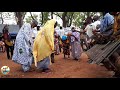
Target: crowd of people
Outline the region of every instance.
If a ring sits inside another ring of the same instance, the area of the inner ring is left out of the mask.
[[[116,14],[111,13],[107,12],[103,12],[103,18],[100,19],[100,17],[96,15],[93,17],[87,17],[81,28],[71,27],[71,29],[68,33],[66,30],[66,28],[61,27],[58,29],[56,29],[57,23],[56,21],[52,19],[47,21],[44,26],[40,29],[40,26],[38,26],[38,22],[35,20],[34,20],[29,24],[24,24],[20,29],[18,33],[16,38],[15,43],[12,43],[10,39],[9,32],[7,26],[8,28],[7,24],[3,29],[3,39],[5,40],[1,40],[0,45],[1,46],[5,46],[7,54],[8,59],[12,59],[15,63],[21,64],[23,71],[25,72],[33,70],[30,66],[34,63],[36,67],[36,70],[42,72],[47,72],[51,71],[49,67],[51,64],[55,62],[55,58],[54,60],[55,55],[58,55],[63,54],[64,59],[66,59],[66,55],[68,56],[67,58],[69,59],[72,55],[72,59],[77,61],[80,60],[81,54],[84,52],[82,51],[86,51],[93,47],[94,45],[99,43],[100,44],[106,43],[109,39],[107,38],[115,38],[116,35],[119,35],[119,31],[118,33],[113,35],[114,31],[113,26],[115,23],[115,19],[117,19],[118,19],[118,21],[116,20],[117,24],[120,22],[117,16],[117,18],[115,18]],[[112,55],[119,58],[119,56],[117,51],[117,56],[115,52],[115,54]],[[33,28],[37,27],[37,31]],[[9,52],[11,52],[11,56],[10,57]],[[5,50],[3,47],[3,51]],[[116,26],[115,30],[117,28]]]
[[[70,56],[72,56],[72,59],[77,61],[79,60],[84,48],[83,49],[84,44],[86,46],[86,50],[88,50],[91,42],[92,41],[91,38],[93,34],[94,29],[95,30],[97,31],[96,26],[97,26],[95,23],[99,24],[97,20],[94,23],[93,20],[91,17],[87,18],[85,24],[84,22],[83,28],[77,29],[79,28],[73,27],[70,28],[72,29],[68,31],[66,30],[67,28],[60,27],[59,29],[56,29],[57,23],[55,20],[48,20],[44,26],[40,30],[38,29],[37,33],[33,35],[34,26],[35,27],[37,27],[38,23],[36,20],[33,20],[31,24],[24,24],[19,31],[17,36],[16,39],[14,47],[14,53],[12,59],[15,63],[21,64],[22,68],[24,72],[30,71],[32,70],[31,65],[34,63],[37,68],[36,70],[39,71],[44,72],[48,72],[50,71],[49,66],[50,65],[55,62],[55,55],[59,55],[62,53],[65,60],[67,55],[69,60]],[[95,19],[98,18],[97,15]]]

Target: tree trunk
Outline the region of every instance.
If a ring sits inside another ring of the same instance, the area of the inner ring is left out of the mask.
[[[87,12],[87,17],[91,16],[90,15],[90,12]]]
[[[73,19],[73,17],[74,13],[73,12],[69,19],[69,22],[68,27],[70,27],[72,23]]]
[[[17,26],[18,24],[20,29],[23,24],[23,20],[24,18],[26,13],[24,12],[15,12],[15,16],[17,17],[18,21],[17,22]]]
[[[5,23],[4,22],[2,15],[2,11],[1,13],[1,17],[2,23],[1,24]]]
[[[63,26],[65,28],[67,24],[66,15],[67,17],[67,12],[65,12],[62,14]]]
[[[33,18],[31,11],[30,13],[31,17],[34,21],[35,20],[34,17]]]
[[[51,19],[53,19],[53,12],[51,12]]]
[[[18,24],[20,29],[21,28],[23,24],[23,21],[21,16],[19,16],[18,19],[17,26]]]
[[[43,12],[41,12],[42,18],[41,25],[43,25],[43,20],[44,22],[43,18],[44,20],[44,16]]]

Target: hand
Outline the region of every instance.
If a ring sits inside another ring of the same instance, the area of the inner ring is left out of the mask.
[[[30,56],[34,55],[32,53],[32,51],[29,47],[29,56]]]

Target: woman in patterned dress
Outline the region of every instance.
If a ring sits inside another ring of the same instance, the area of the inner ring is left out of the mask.
[[[21,64],[22,68],[24,72],[30,71],[33,60],[32,49],[32,45],[33,47],[32,43],[33,39],[32,38],[32,28],[36,27],[38,23],[37,21],[33,20],[31,24],[27,23],[29,24],[24,24],[19,31],[17,35],[15,43],[13,56],[12,59],[13,61],[19,64]]]
[[[55,50],[55,55],[59,55],[60,51],[59,46],[59,36],[55,31],[54,38]]]
[[[72,28],[71,41],[71,46],[72,56],[74,60],[79,60],[82,53],[82,49],[80,43],[80,33],[74,28]]]

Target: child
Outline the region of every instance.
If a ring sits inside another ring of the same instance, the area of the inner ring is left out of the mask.
[[[63,48],[64,60],[66,58],[65,55],[68,55],[68,58],[70,58],[70,43],[69,36],[63,36],[62,39]]]

